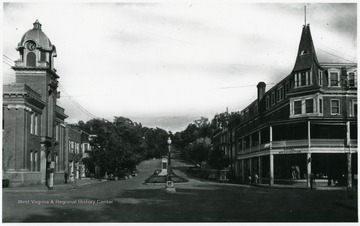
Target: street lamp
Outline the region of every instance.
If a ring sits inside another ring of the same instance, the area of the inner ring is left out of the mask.
[[[171,179],[171,147],[171,142],[170,136],[167,141],[168,145],[168,161],[167,172],[166,179],[165,190],[172,193],[176,192],[173,181]]]
[[[168,160],[167,175],[167,181],[171,181],[171,174],[170,176],[171,172],[171,142],[172,142],[170,138],[170,136],[167,141],[168,145]]]

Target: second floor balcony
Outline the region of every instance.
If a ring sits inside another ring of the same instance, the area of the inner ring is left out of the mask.
[[[301,139],[299,140],[290,140],[274,141],[261,144],[256,144],[250,147],[244,147],[237,151],[237,155],[241,155],[246,154],[258,152],[272,149],[273,150],[278,149],[301,148],[342,148],[340,149],[349,148],[357,148],[357,139],[350,139],[349,144],[346,139],[310,139],[310,141],[306,139]]]

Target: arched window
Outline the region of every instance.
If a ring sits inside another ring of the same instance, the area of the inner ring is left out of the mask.
[[[34,67],[36,66],[36,54],[33,52],[29,52],[27,55],[27,66]]]

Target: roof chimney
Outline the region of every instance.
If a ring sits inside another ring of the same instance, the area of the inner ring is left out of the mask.
[[[259,82],[257,86],[258,92],[258,100],[261,100],[265,93],[266,85],[264,82]]]

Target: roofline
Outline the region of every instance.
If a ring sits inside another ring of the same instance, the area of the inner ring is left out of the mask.
[[[356,62],[350,63],[340,63],[336,62],[336,63],[327,62],[323,62],[319,64],[324,67],[337,66],[356,66],[357,68],[357,64]]]

